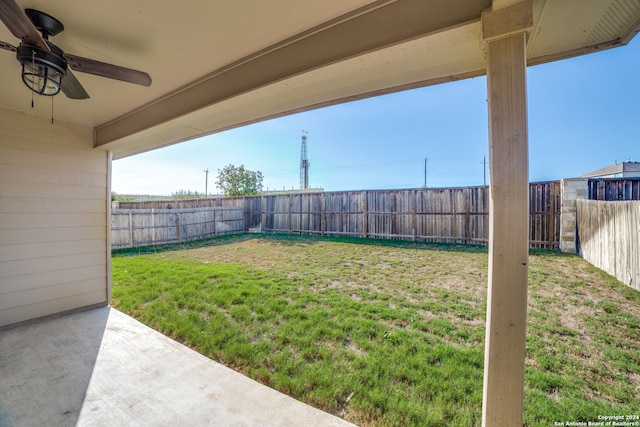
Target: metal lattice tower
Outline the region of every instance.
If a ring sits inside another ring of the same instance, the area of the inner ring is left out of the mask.
[[[302,137],[301,150],[300,173],[300,189],[305,189],[309,188],[309,181],[308,177],[309,167],[309,162],[307,154],[307,132],[303,131]]]

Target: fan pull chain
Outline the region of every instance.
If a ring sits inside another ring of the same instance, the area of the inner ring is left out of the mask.
[[[51,96],[51,124],[54,124],[54,96]]]
[[[35,50],[32,50],[32,69],[35,70]],[[34,108],[34,93],[35,92],[31,91],[32,98],[31,103],[31,108]]]

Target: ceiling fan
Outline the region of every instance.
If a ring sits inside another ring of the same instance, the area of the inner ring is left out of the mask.
[[[0,41],[0,48],[14,52],[22,67],[22,79],[26,86],[35,93],[47,96],[53,96],[62,91],[66,96],[72,99],[88,99],[89,95],[76,78],[71,70],[100,76],[145,86],[150,86],[151,78],[147,73],[65,53],[49,40],[49,36],[53,36],[65,30],[63,24],[55,18],[41,11],[29,9],[22,10],[14,0],[0,0],[0,19],[14,36],[21,40],[20,45],[16,47],[9,43]]]

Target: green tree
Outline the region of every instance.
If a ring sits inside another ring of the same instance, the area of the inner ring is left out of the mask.
[[[255,195],[260,193],[262,189],[263,174],[259,171],[253,171],[246,169],[243,164],[239,167],[230,164],[221,169],[219,169],[216,184],[223,192],[225,196],[240,196]]]
[[[172,193],[171,196],[172,199],[190,199],[203,198],[204,196],[205,195],[196,191],[184,190],[179,190],[177,191]]]

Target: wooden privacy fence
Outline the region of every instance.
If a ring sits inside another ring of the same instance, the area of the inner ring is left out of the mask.
[[[591,200],[604,200],[608,201],[623,200],[640,200],[640,178],[602,178],[598,179],[589,179],[588,184],[588,198]]]
[[[394,190],[384,190],[276,195],[260,197],[260,217],[251,214],[254,227],[259,226],[262,231],[299,233],[425,241],[464,243],[473,243],[486,241],[487,190],[483,187],[471,188]],[[252,206],[252,213],[258,211],[257,206]]]
[[[577,214],[579,249],[581,256],[595,266],[609,273],[622,282],[640,291],[640,201],[621,201],[617,202],[586,200],[577,200]]]
[[[111,240],[112,248],[121,248],[188,241],[234,233],[244,232],[244,209],[236,207],[201,207],[203,208],[179,209],[112,209],[111,216]]]
[[[258,229],[267,232],[281,232],[380,238],[435,242],[464,243],[486,243],[488,239],[488,187],[467,187],[459,188],[410,189],[406,190],[379,190],[317,193],[296,193],[245,198],[245,227]],[[530,247],[557,249],[559,244],[560,216],[560,183],[556,182],[530,183]]]
[[[244,197],[201,199],[197,200],[139,202],[118,202],[117,207],[133,209],[148,208],[175,213],[177,209],[198,210],[219,207],[240,209],[244,215],[243,229],[277,232],[379,238],[447,243],[484,244],[488,241],[489,212],[489,190],[485,185],[480,187],[350,191],[344,192],[294,193]],[[560,219],[560,182],[530,183],[530,247],[557,249],[559,245]],[[127,232],[124,224],[119,226],[122,233]]]

